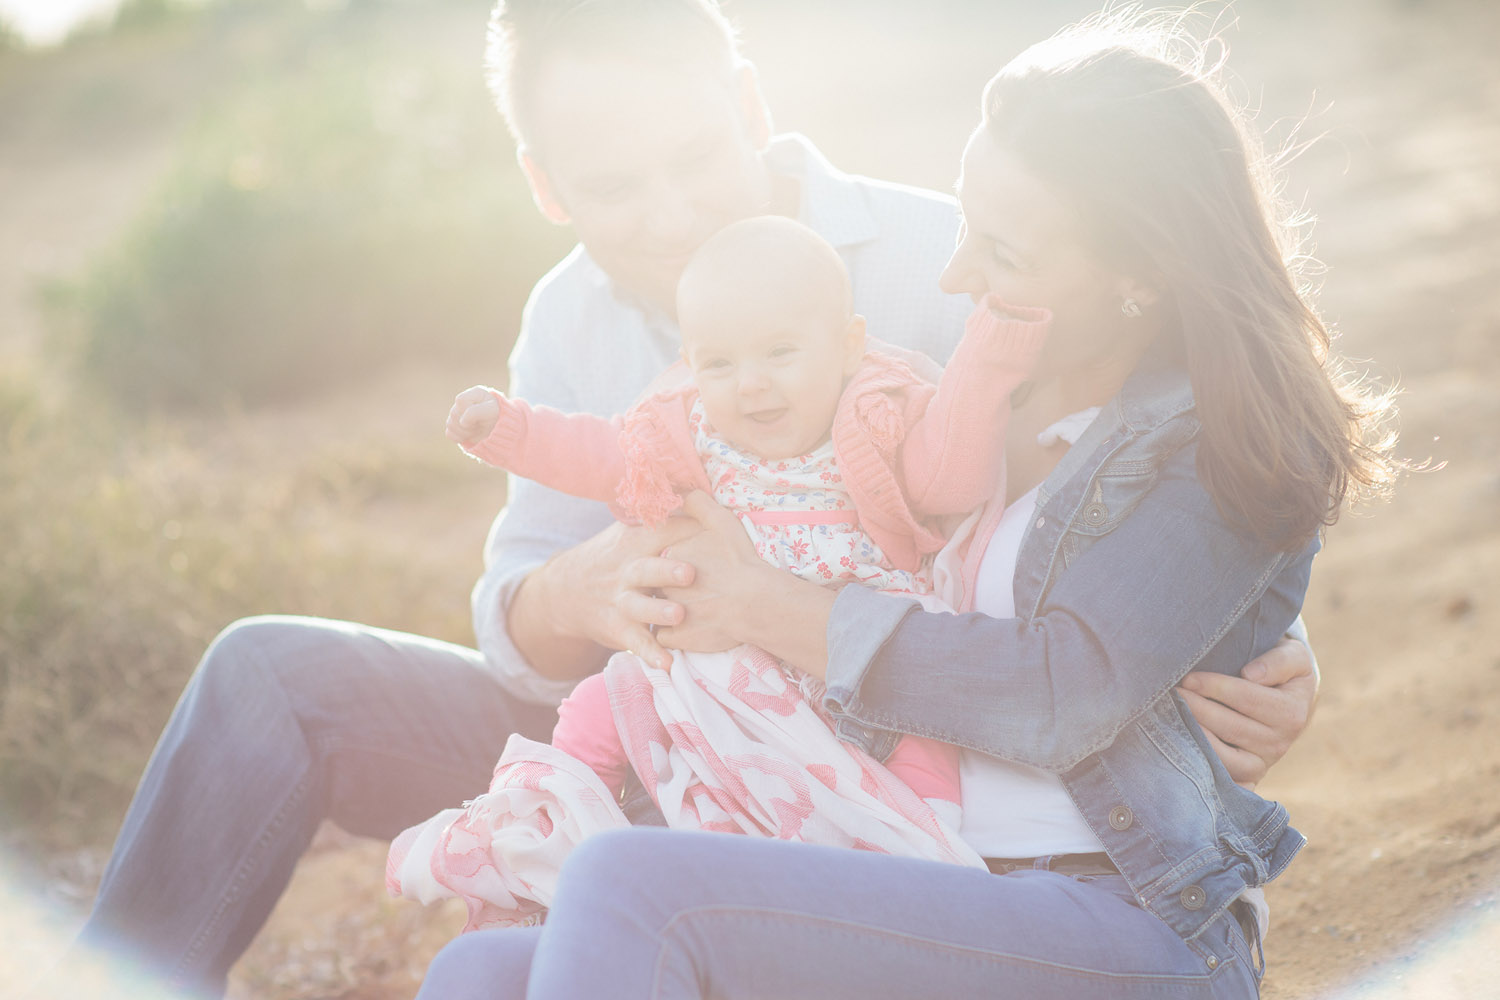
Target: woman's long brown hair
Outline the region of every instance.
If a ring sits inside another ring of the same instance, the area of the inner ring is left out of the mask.
[[[1308,300],[1308,289],[1300,279],[1295,228],[1278,221],[1274,172],[1217,81],[1218,67],[1204,66],[1204,47],[1187,39],[1178,16],[1105,16],[1034,47],[1003,69],[984,90],[984,128],[1077,210],[1100,261],[1159,290],[1168,332],[1188,370],[1202,427],[1197,462],[1199,476],[1225,518],[1279,549],[1296,548],[1337,517],[1346,498],[1385,490],[1395,475],[1392,393],[1351,375],[1331,351],[1329,331]]]

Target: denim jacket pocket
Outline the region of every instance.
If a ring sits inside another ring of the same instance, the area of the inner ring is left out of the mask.
[[[1062,543],[1063,566],[1067,566],[1096,540],[1108,534],[1133,511],[1155,481],[1158,472],[1152,465],[1133,462],[1122,462],[1109,467],[1095,476],[1085,492],[1083,502],[1075,512]]]

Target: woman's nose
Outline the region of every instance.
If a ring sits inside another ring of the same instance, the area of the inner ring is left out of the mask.
[[[940,276],[940,286],[943,291],[950,294],[967,294],[973,297],[983,296],[989,290],[982,273],[976,268],[969,264],[964,246],[960,245],[954,252]]]

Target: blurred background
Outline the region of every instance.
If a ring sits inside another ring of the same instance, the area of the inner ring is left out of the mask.
[[[486,0],[0,0],[0,888],[0,990],[56,953],[86,907],[139,772],[198,655],[221,627],[247,613],[292,612],[340,617],[472,643],[467,601],[487,523],[504,500],[503,478],[460,457],[440,433],[452,393],[476,381],[500,383],[527,289],[572,243],[534,212],[481,76]],[[1406,480],[1394,501],[1331,529],[1306,611],[1325,679],[1316,723],[1262,789],[1285,802],[1312,844],[1273,889],[1267,997],[1455,997],[1487,994],[1500,973],[1500,444],[1500,69],[1500,6],[1483,0],[1246,0],[1211,12],[1230,47],[1235,90],[1274,149],[1315,140],[1291,162],[1285,198],[1316,214],[1322,310],[1341,332],[1340,348],[1404,389],[1404,454],[1435,466]],[[1010,57],[1097,4],[1008,0],[734,0],[730,3],[780,128],[808,133],[844,170],[948,189],[985,80]],[[267,930],[235,975],[234,997],[387,999],[410,995],[430,952],[463,921],[382,898],[383,845],[362,844],[326,829]]]

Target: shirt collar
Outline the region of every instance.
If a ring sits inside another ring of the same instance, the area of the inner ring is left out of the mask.
[[[805,136],[794,132],[773,137],[765,153],[767,165],[775,173],[795,179],[800,187],[799,220],[811,228],[837,249],[873,240],[879,236],[879,228],[861,192],[848,175],[836,169]]]

